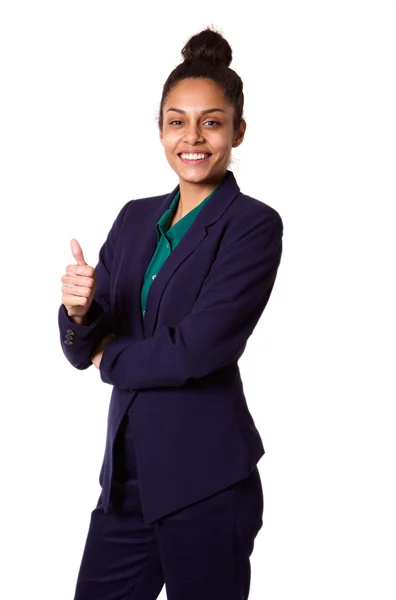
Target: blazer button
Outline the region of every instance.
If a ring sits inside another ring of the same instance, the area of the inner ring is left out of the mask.
[[[66,345],[72,345],[73,343],[71,340],[67,339],[65,339],[64,342]]]
[[[75,332],[73,330],[69,329],[68,330],[67,328],[66,333],[71,335],[75,335]]]

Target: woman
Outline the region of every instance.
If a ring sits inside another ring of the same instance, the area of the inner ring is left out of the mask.
[[[102,381],[112,385],[105,454],[100,475],[101,495],[92,515],[76,588],[75,600],[155,600],[165,583],[169,600],[240,600],[248,598],[250,582],[250,561],[255,538],[262,525],[263,495],[257,464],[265,450],[247,406],[237,364],[270,296],[282,253],[282,221],[277,210],[241,192],[229,167],[232,148],[239,146],[244,138],[242,79],[229,67],[233,53],[226,39],[208,28],[190,39],[182,52],[185,61],[175,68],[164,85],[159,114],[159,132],[168,162],[178,175],[179,185],[169,194],[130,201],[121,209],[99,253],[97,268],[87,266],[77,240],[72,240],[72,253],[78,264],[69,266],[62,280],[62,304],[58,313],[63,352],[74,367],[82,370],[93,364],[99,369]]]

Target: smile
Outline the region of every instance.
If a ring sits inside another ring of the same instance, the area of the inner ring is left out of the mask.
[[[207,153],[180,153],[178,156],[184,164],[188,164],[192,165],[201,164],[208,160],[210,158],[211,154]]]

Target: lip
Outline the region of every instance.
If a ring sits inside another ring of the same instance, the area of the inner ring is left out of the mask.
[[[197,152],[196,150],[192,151],[185,150],[182,152],[177,154],[182,163],[188,165],[200,165],[205,163],[211,158],[212,154],[207,152],[202,152],[204,151]],[[202,154],[202,153],[210,155],[203,159],[194,160],[184,159],[180,155],[182,154]]]

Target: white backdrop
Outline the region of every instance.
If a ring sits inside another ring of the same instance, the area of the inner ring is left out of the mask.
[[[95,266],[99,250],[118,211],[130,199],[170,192],[177,183],[159,144],[156,120],[162,86],[170,71],[180,62],[180,50],[189,37],[211,23],[218,27],[233,46],[233,67],[245,82],[247,133],[243,145],[234,152],[234,171],[241,189],[278,209],[284,221],[284,254],[273,294],[240,362],[249,407],[267,450],[259,465],[264,491],[264,522],[252,556],[251,600],[395,599],[396,595],[395,382],[395,232],[391,212],[395,204],[396,119],[395,115],[396,5],[394,0],[271,1],[163,3],[80,1],[3,2],[0,9],[1,111],[1,367],[0,441],[1,447],[1,598],[13,599],[71,600],[91,512],[99,494],[98,476],[103,454],[108,403],[112,387],[102,383],[95,367],[83,372],[73,369],[62,355],[57,324],[61,278],[71,258],[70,239],[78,238],[88,263]]]

